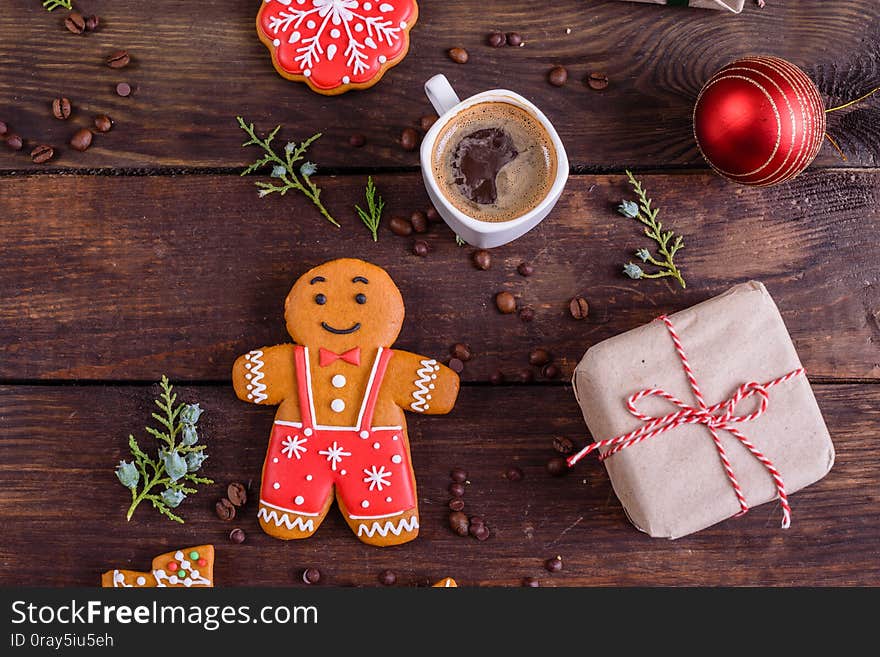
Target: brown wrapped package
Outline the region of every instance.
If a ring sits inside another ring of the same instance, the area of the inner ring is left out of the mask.
[[[725,10],[735,13],[741,13],[746,0],[631,0],[629,1],[646,2],[655,4],[659,4],[681,6],[686,6],[698,8]]]
[[[633,525],[654,537],[677,538],[698,531],[741,512],[734,487],[725,472],[708,426],[704,422],[678,426],[619,451],[604,461],[614,489]],[[730,399],[744,383],[753,382],[764,384],[802,367],[775,303],[761,282],[739,284],[724,294],[669,316],[708,407]],[[651,388],[662,389],[691,407],[699,406],[667,326],[659,320],[599,343],[588,350],[574,372],[573,386],[587,424],[595,441],[611,439],[643,427],[647,422],[632,415],[625,404],[632,394]],[[834,448],[806,375],[800,375],[766,389],[767,410],[754,420],[731,424],[771,461],[780,474],[788,495],[821,479],[834,465]],[[777,488],[767,467],[727,430],[718,429],[718,435],[747,504],[751,508],[777,498]],[[652,397],[639,399],[634,405],[645,415],[657,417],[682,410],[664,398]],[[732,415],[745,417],[760,407],[761,395],[755,394],[736,405]],[[723,407],[713,414],[724,415]]]

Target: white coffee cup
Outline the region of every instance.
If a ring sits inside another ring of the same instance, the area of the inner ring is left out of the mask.
[[[444,75],[437,75],[425,82],[425,92],[440,117],[423,138],[420,153],[422,174],[428,194],[434,206],[445,221],[456,233],[469,244],[482,248],[491,248],[503,245],[519,237],[537,225],[548,215],[559,199],[568,178],[569,164],[564,147],[554,127],[543,113],[533,104],[521,96],[509,90],[497,89],[483,92],[461,101]],[[500,222],[489,222],[476,219],[456,208],[443,194],[434,176],[432,163],[438,135],[449,122],[463,110],[473,105],[486,102],[499,102],[511,104],[526,111],[540,123],[550,138],[556,157],[556,175],[549,192],[539,204],[527,213],[511,220]]]

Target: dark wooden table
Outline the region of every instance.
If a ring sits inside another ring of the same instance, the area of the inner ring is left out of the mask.
[[[0,584],[93,585],[107,567],[146,567],[154,553],[209,541],[218,546],[217,582],[222,585],[301,585],[301,569],[317,565],[332,585],[372,585],[383,568],[393,568],[406,586],[452,575],[464,585],[517,585],[524,576],[538,576],[544,585],[880,585],[880,190],[880,98],[830,116],[829,130],[848,156],[845,163],[826,145],[813,166],[794,182],[765,190],[734,186],[709,173],[693,144],[690,117],[695,94],[714,70],[738,56],[760,52],[786,57],[805,68],[831,104],[847,101],[880,84],[880,5],[875,0],[770,2],[762,11],[749,3],[742,15],[611,1],[557,0],[540,13],[532,0],[424,0],[408,58],[371,90],[328,99],[277,76],[252,27],[259,0],[214,2],[81,0],[80,9],[101,15],[101,31],[78,37],[61,28],[62,12],[46,13],[38,0],[7,0],[0,15],[0,117],[31,144],[56,145],[59,157],[45,166],[0,148]],[[837,448],[837,464],[826,479],[793,497],[794,527],[781,532],[775,503],[675,542],[648,539],[629,524],[601,465],[588,459],[564,479],[544,473],[554,434],[588,439],[567,378],[588,346],[667,312],[676,311],[748,279],[761,279],[773,293],[808,371]],[[455,341],[472,345],[459,402],[451,416],[410,419],[423,523],[417,542],[384,551],[358,543],[335,511],[311,540],[281,544],[260,532],[253,505],[232,525],[216,519],[212,506],[230,480],[258,481],[273,411],[237,402],[230,386],[230,363],[248,349],[285,340],[281,303],[293,280],[309,266],[341,255],[356,255],[388,268],[407,300],[408,318],[398,346],[443,357]],[[386,217],[427,207],[415,154],[398,147],[399,132],[431,111],[421,89],[427,76],[445,72],[462,96],[503,85],[534,99],[555,123],[568,149],[574,173],[553,216],[524,238],[494,251],[492,269],[478,272],[444,224],[430,228],[428,258],[411,256],[411,241],[382,228],[375,244],[352,212],[371,173],[389,204]],[[130,432],[141,433],[163,372],[206,409],[203,425],[211,456],[204,471],[218,482],[182,504],[183,527],[143,507],[126,523],[127,494],[112,475]],[[251,180],[237,175],[253,154],[244,150],[234,116],[243,115],[265,130],[283,122],[285,139],[324,133],[312,152],[327,205],[343,225],[333,229],[299,196],[258,200]],[[642,245],[637,228],[612,210],[627,193],[623,168],[637,171],[666,218],[687,238],[681,257],[690,286],[628,280],[618,273],[630,250]],[[468,469],[467,509],[486,518],[493,535],[486,543],[454,536],[446,526],[448,470],[458,464]],[[560,380],[489,386],[489,376],[499,370],[515,381],[534,346],[551,348],[563,370]],[[70,134],[97,113],[111,114],[117,125],[83,154],[65,147]],[[496,312],[491,299],[507,289],[537,315],[531,324]],[[484,38],[493,29],[521,31],[526,47],[491,50]],[[73,100],[74,116],[65,123],[51,117],[50,100],[61,93]],[[567,302],[578,293],[590,300],[590,317],[578,323],[567,315]],[[555,63],[567,66],[572,78],[563,89],[548,86],[545,73]],[[132,52],[132,66],[111,71],[101,60],[119,47]],[[581,83],[592,70],[606,71],[612,84],[601,93]],[[460,67],[444,55],[454,45],[470,50],[470,62]],[[541,562],[558,553],[566,569],[550,576]],[[233,545],[225,538],[234,525],[247,532],[246,544]],[[525,470],[523,481],[507,482],[502,474],[513,463]],[[515,266],[525,260],[535,265],[533,278],[518,277]],[[129,99],[113,93],[119,80],[135,87]],[[353,131],[366,135],[366,147],[348,147]]]

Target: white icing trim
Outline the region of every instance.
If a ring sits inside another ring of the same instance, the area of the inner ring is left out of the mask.
[[[418,412],[425,412],[430,408],[427,400],[431,398],[427,384],[429,384],[437,361],[433,359],[427,359],[419,361],[423,367],[417,370],[418,377],[414,383],[416,390],[413,391],[412,396],[415,401],[410,406],[411,409]]]
[[[151,571],[157,582],[156,587],[168,587],[162,581],[167,578],[170,584],[182,583],[187,588],[197,585],[211,586],[211,581],[198,575],[192,576],[192,573],[188,576],[181,580],[174,575],[168,576],[163,569]]]
[[[265,506],[285,512],[287,512],[303,516],[311,516],[316,517],[320,515],[319,513],[308,513],[279,506],[269,503],[261,499],[260,504],[261,506]]]
[[[279,420],[275,420],[273,424],[288,426],[298,428],[302,428],[302,422],[294,422]]]
[[[253,365],[249,372],[253,375],[250,381],[253,389],[248,395],[248,399],[258,404],[266,400],[268,396],[265,392],[267,388],[266,384],[261,381],[266,374],[261,370],[265,363],[260,359],[263,355],[263,351],[259,350],[252,350],[246,357]]]
[[[305,521],[298,515],[291,521],[287,513],[278,514],[277,510],[268,511],[264,508],[260,508],[258,512],[258,518],[262,518],[267,522],[273,522],[277,528],[283,524],[289,530],[297,529],[301,531],[308,532],[314,531],[314,522],[310,517]]]
[[[359,524],[357,536],[367,535],[370,539],[377,533],[383,538],[387,536],[389,532],[398,537],[404,531],[411,531],[419,528],[418,518],[414,515],[410,517],[401,519],[396,525],[392,521],[388,521],[383,524],[379,522],[373,522],[370,527],[365,523]]]
[[[113,588],[130,588],[135,586],[128,584],[125,583],[125,576],[117,568],[113,572]]]
[[[387,518],[396,517],[402,514],[405,510],[403,511],[398,511],[393,513],[380,515],[349,515],[348,518],[355,520],[373,520]]]

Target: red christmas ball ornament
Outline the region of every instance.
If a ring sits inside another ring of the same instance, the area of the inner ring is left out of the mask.
[[[768,186],[792,179],[800,173],[814,160],[820,149],[826,128],[825,108],[817,87],[800,68],[780,58],[767,56],[754,56],[737,60],[718,71],[705,85],[698,96],[694,110],[694,133],[699,148],[709,165],[724,177],[742,184]]]

